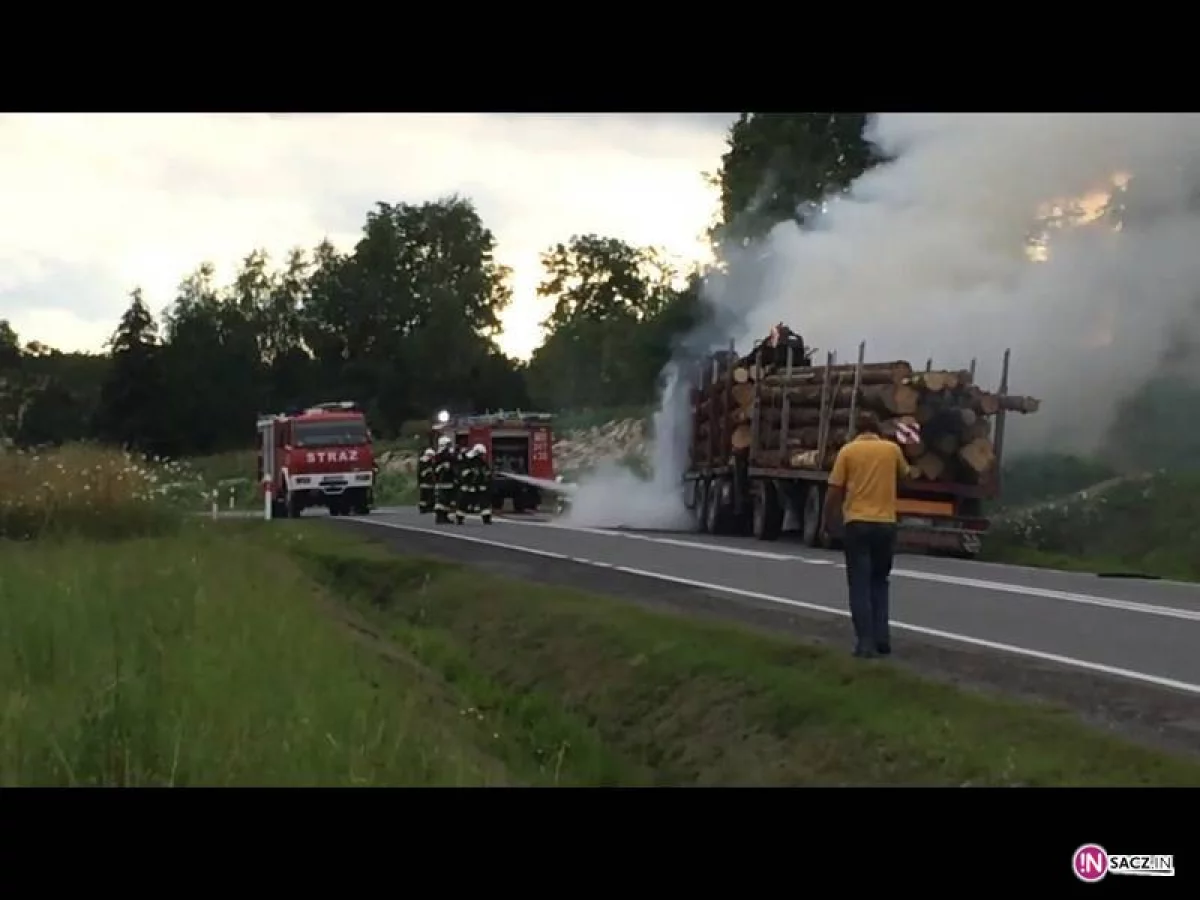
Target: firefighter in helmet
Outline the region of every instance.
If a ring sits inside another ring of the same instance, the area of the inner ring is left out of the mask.
[[[418,482],[419,490],[418,509],[420,513],[427,513],[433,510],[434,506],[435,478],[435,451],[431,447],[426,449],[421,453],[418,463]]]
[[[481,443],[477,443],[472,449],[473,454],[472,467],[474,474],[474,484],[473,501],[475,505],[475,510],[484,524],[490,524],[492,517],[492,503],[491,490],[492,474],[488,459],[487,448]]]
[[[461,475],[461,503],[458,510],[458,523],[464,522],[467,515],[478,515],[484,524],[490,524],[492,517],[491,495],[490,491],[491,473],[488,466],[486,448],[481,444],[476,444],[465,453]]]
[[[445,434],[437,439],[437,447],[434,458],[434,504],[435,520],[440,523],[450,522],[455,509],[455,498],[457,455],[452,439]]]
[[[456,481],[456,495],[457,503],[455,511],[456,522],[461,525],[465,522],[466,515],[474,513],[474,502],[475,476],[473,463],[474,447],[460,452]]]

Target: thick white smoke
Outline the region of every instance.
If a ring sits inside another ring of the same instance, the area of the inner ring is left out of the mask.
[[[907,359],[919,367],[931,356],[938,367],[965,367],[975,357],[980,383],[996,386],[1004,348],[1011,348],[1010,391],[1041,397],[1042,410],[1028,417],[1010,416],[1007,450],[1034,449],[1094,450],[1112,423],[1115,404],[1155,371],[1171,338],[1200,336],[1196,303],[1200,293],[1200,216],[1188,204],[1196,195],[1200,158],[1200,116],[1193,114],[880,114],[867,135],[893,160],[863,175],[806,230],[784,222],[750,258],[738,259],[706,298],[723,322],[736,322],[731,334],[742,352],[781,320],[821,351],[836,350],[841,361],[851,361],[865,339],[868,361]],[[686,400],[666,391],[659,418],[674,426],[661,433],[673,449],[657,451],[653,484],[619,484],[612,475],[592,478],[576,499],[577,515],[600,523],[645,526],[676,515],[682,464],[677,445],[680,414],[686,431]],[[1118,178],[1132,175],[1140,205],[1154,212],[1115,231],[1108,220],[1052,231],[1046,260],[1031,262],[1026,243],[1048,207],[1087,197],[1096,206]]]
[[[690,405],[687,388],[679,364],[671,363],[663,373],[660,409],[656,412],[653,423],[652,474],[650,479],[643,479],[613,464],[603,465],[581,482],[572,496],[572,504],[568,519],[574,524],[590,527],[631,527],[649,529],[675,530],[687,528],[689,519],[680,488],[680,479],[686,464],[690,427]]]

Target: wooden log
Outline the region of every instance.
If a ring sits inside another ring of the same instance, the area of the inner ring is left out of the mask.
[[[744,384],[751,381],[751,370],[744,366],[738,366],[733,369],[732,376],[734,384]]]
[[[907,416],[915,414],[919,408],[920,394],[916,389],[904,384],[887,384],[876,386],[872,385],[864,387],[862,391],[864,405],[873,405],[877,408],[897,416]]]
[[[792,449],[810,449],[816,447],[820,438],[820,429],[818,425],[789,428],[785,444]],[[760,422],[760,446],[767,447],[779,446],[781,431],[778,425],[764,424]],[[850,440],[849,427],[831,427],[827,436],[828,446],[834,447],[843,445]],[[901,422],[912,422],[911,416],[900,419],[889,419],[881,422],[880,427],[885,437],[894,438]],[[948,453],[953,454],[958,445],[956,440]]]
[[[818,425],[820,421],[820,407],[798,406],[790,408],[788,418],[789,430],[801,426]],[[759,408],[760,424],[772,428],[778,428],[782,422],[782,406],[765,406]],[[838,408],[830,412],[830,424],[846,426],[850,421],[850,410],[846,408]],[[741,407],[731,412],[731,421],[737,424],[752,421],[753,408]]]
[[[790,387],[786,388],[767,386],[760,388],[760,397],[773,403],[781,403],[785,396],[793,405],[814,405],[820,403],[822,388],[821,384],[801,387]],[[839,388],[830,388],[830,396],[834,406],[849,406],[854,394],[852,385],[846,385]]]
[[[831,468],[836,454],[828,451],[822,466],[817,449],[792,452],[788,460],[792,468],[810,469]]]
[[[962,442],[965,444],[980,438],[986,439],[990,439],[992,431],[991,420],[983,418],[979,418],[975,423],[968,427],[964,428],[962,435]]]
[[[973,387],[968,389],[960,399],[961,406],[971,409],[979,415],[988,416],[994,415],[1000,411],[1000,399],[997,395]]]
[[[958,451],[960,444],[960,440],[957,434],[943,432],[936,435],[928,441],[930,448],[936,453],[944,457],[949,457],[954,455]]]
[[[1026,414],[1036,413],[1040,407],[1040,400],[1035,398],[1026,396],[1004,395],[1000,395],[996,399],[1000,408],[1008,411]]]
[[[991,470],[996,461],[994,449],[990,440],[983,438],[978,438],[963,446],[957,452],[957,458],[965,464],[978,475],[983,475]]]
[[[959,373],[954,371],[940,371],[935,370],[917,373],[905,379],[905,383],[921,391],[932,393],[939,393],[943,391],[953,391],[958,389],[961,383]]]
[[[926,453],[913,462],[921,478],[931,481],[938,481],[946,470],[946,463],[942,458],[934,453]]]
[[[873,409],[891,414],[915,414],[918,408],[914,401],[920,399],[908,390],[892,384],[880,384],[862,386],[858,391],[859,407],[867,409]],[[823,385],[811,385],[800,387],[785,387],[764,386],[760,388],[760,398],[772,404],[781,404],[785,396],[793,406],[820,406]],[[843,385],[839,387],[830,387],[828,395],[833,407],[848,407],[854,397],[853,385]]]
[[[752,406],[755,395],[755,386],[750,383],[736,383],[730,389],[730,396],[733,403],[740,407],[748,407]]]
[[[730,441],[733,449],[738,451],[748,449],[752,443],[752,430],[750,425],[746,424],[742,424],[735,429],[731,435]]]
[[[760,379],[761,383],[776,386],[803,386],[824,381],[827,367],[833,382],[840,376],[848,383],[853,381],[857,364],[840,364],[830,367],[823,366],[794,368],[790,377],[786,376],[786,371],[777,367],[773,372]],[[877,384],[900,383],[911,376],[913,371],[911,365],[905,361],[893,361],[889,362],[864,364],[861,373],[860,384]]]
[[[789,429],[785,442],[788,447],[795,449],[806,449],[816,447],[819,440],[820,432],[819,426],[806,426],[801,428]],[[777,447],[780,443],[781,431],[777,426],[760,429],[760,446],[766,448]],[[848,438],[849,429],[845,427],[831,428],[827,439],[831,445],[835,443],[844,443]]]

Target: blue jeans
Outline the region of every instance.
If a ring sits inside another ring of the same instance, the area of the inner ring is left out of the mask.
[[[845,524],[843,540],[849,595],[849,603],[856,640],[856,651],[872,654],[890,647],[889,612],[889,580],[896,544],[896,528],[894,524],[852,521]]]

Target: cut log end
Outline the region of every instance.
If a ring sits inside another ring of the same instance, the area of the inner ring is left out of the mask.
[[[983,475],[990,471],[996,462],[995,452],[990,440],[983,438],[977,438],[959,449],[957,455],[959,459],[968,466],[978,475]]]
[[[946,463],[941,457],[934,453],[926,453],[915,460],[913,464],[920,476],[926,480],[933,481],[941,480],[946,468]]]
[[[733,432],[731,436],[731,444],[734,450],[740,451],[748,449],[752,443],[752,430],[749,424],[741,424]]]

